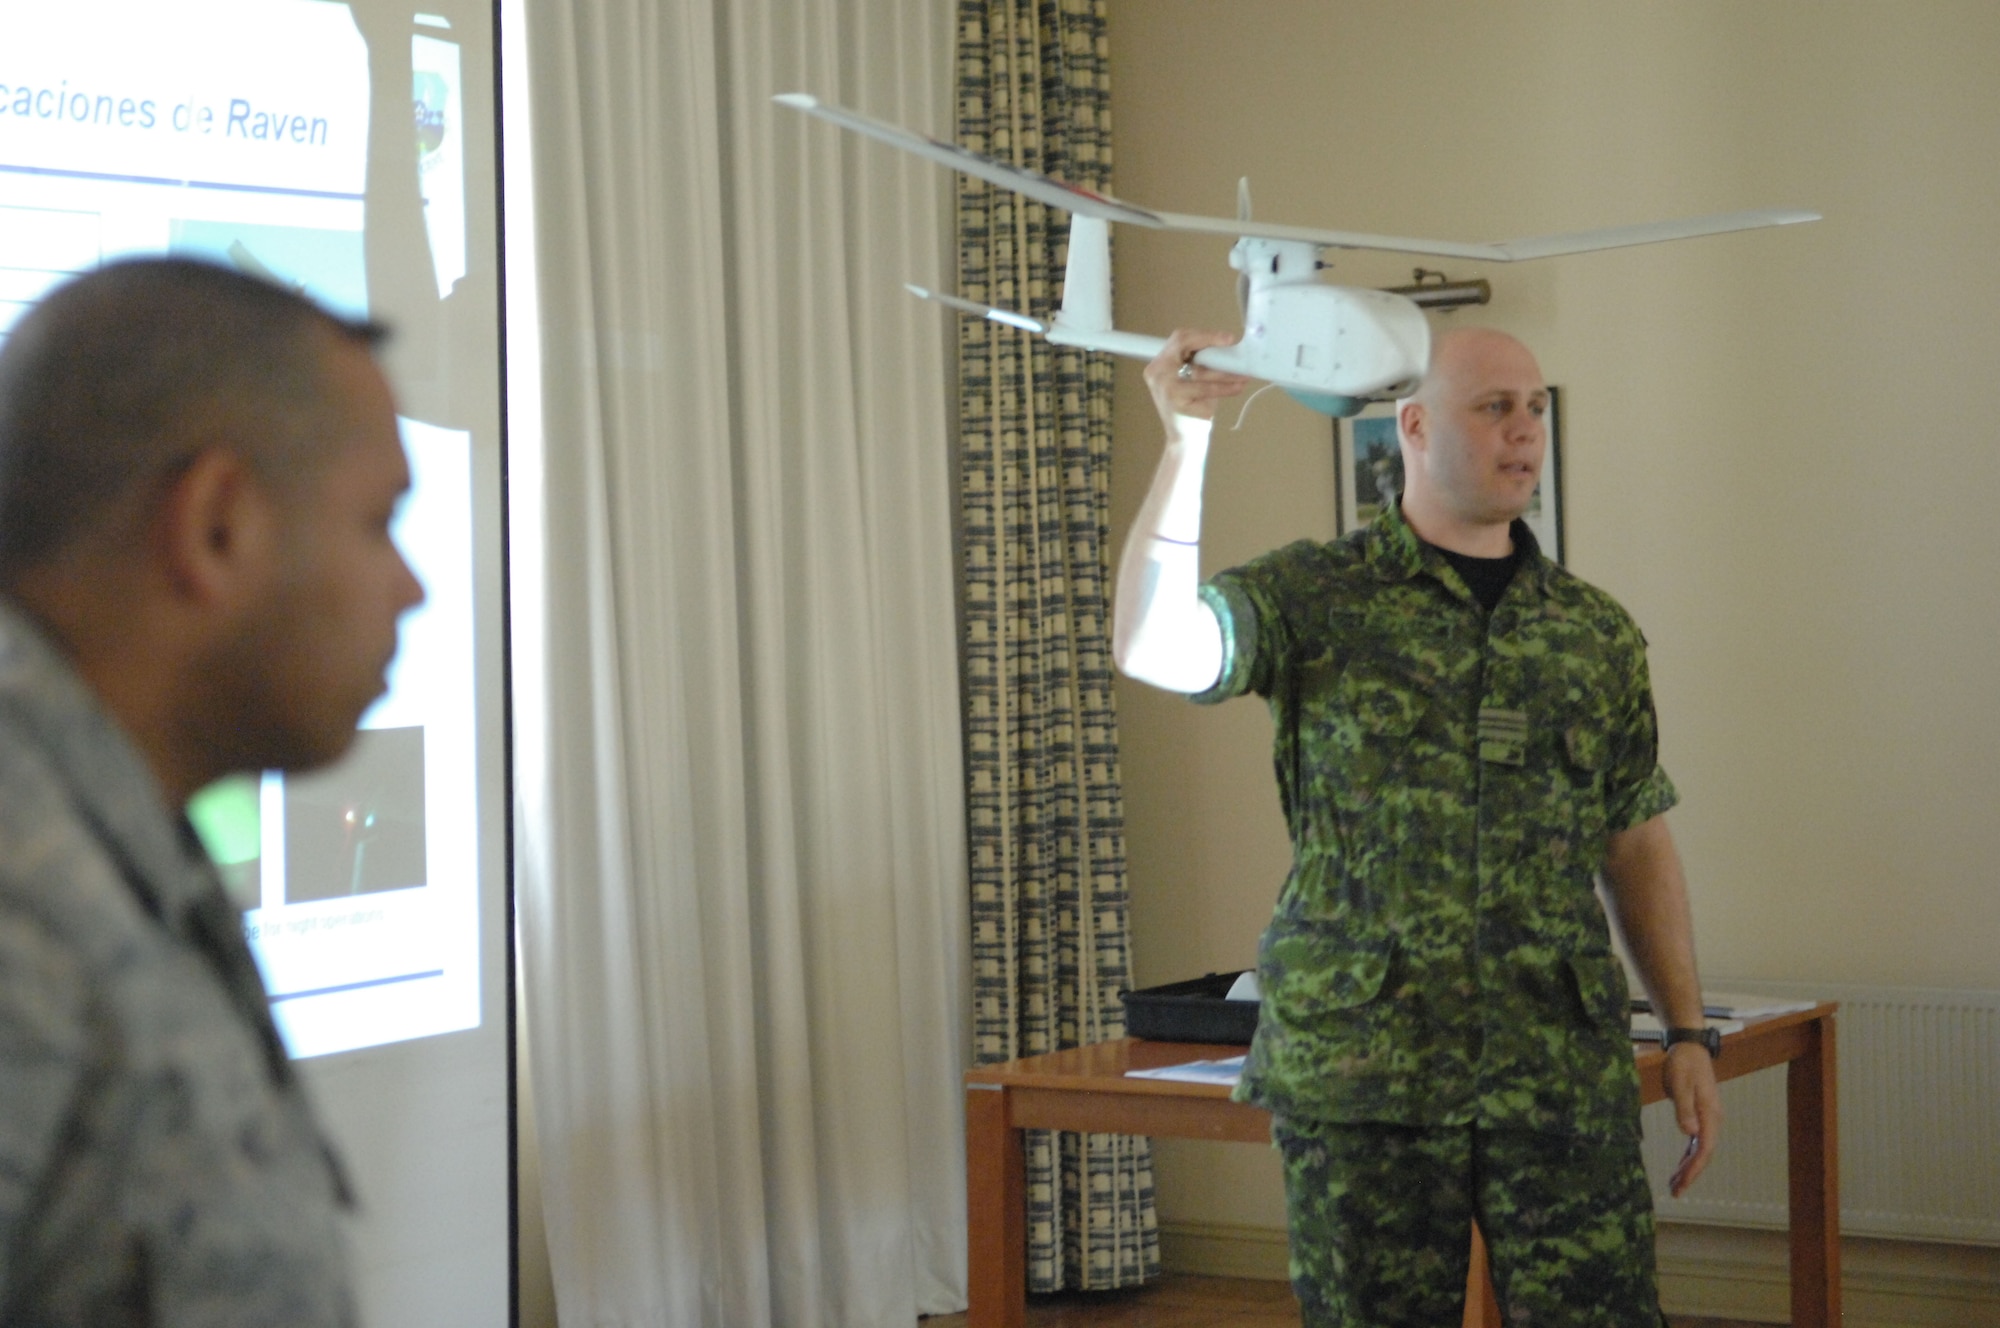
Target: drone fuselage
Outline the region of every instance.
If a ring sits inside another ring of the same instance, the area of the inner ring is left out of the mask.
[[[1408,299],[1387,292],[1330,285],[1319,280],[1318,246],[1311,243],[1244,237],[1232,249],[1230,264],[1246,277],[1243,338],[1236,346],[1203,353],[1198,359],[1216,368],[1243,373],[1307,395],[1379,400],[1408,394],[1428,365],[1430,331],[1421,309]]]
[[[1315,409],[1334,415],[1353,414],[1369,401],[1405,396],[1421,377],[1428,363],[1430,331],[1421,309],[1406,298],[1383,291],[1330,285],[1319,280],[1319,244],[1244,236],[1233,248],[1230,262],[1243,276],[1244,327],[1238,344],[1204,349],[1195,358],[1202,365],[1275,383]],[[1071,222],[1068,263],[1061,312],[1046,326],[1028,319],[1015,324],[1045,335],[1051,342],[1149,359],[1164,346],[1164,338],[1121,331],[1112,326],[1108,224],[1079,214]],[[1018,316],[950,299],[956,306],[1008,322]]]

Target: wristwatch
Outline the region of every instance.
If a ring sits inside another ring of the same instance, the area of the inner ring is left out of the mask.
[[[1721,1043],[1721,1032],[1713,1027],[1704,1026],[1699,1028],[1685,1027],[1674,1027],[1666,1029],[1663,1041],[1663,1049],[1671,1049],[1674,1045],[1684,1042],[1698,1043],[1707,1050],[1712,1059],[1720,1055]]]

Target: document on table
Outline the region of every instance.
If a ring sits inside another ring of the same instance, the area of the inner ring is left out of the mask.
[[[1750,995],[1723,992],[1705,991],[1703,997],[1705,1014],[1711,1019],[1754,1020],[1813,1009],[1816,1002],[1812,1000]],[[1633,1010],[1650,1012],[1650,1002],[1643,997],[1635,997],[1632,1002]]]
[[[1234,1057],[1214,1060],[1200,1060],[1156,1068],[1125,1071],[1127,1077],[1213,1084],[1232,1086],[1238,1081],[1244,1068],[1245,1056],[1239,1055]]]
[[[1665,1030],[1658,1019],[1648,1011],[1634,1011],[1631,1016],[1631,1041],[1664,1042]],[[1723,1034],[1727,1034],[1741,1031],[1745,1025],[1741,1019],[1723,1019],[1711,1017],[1706,1019],[1706,1026]]]

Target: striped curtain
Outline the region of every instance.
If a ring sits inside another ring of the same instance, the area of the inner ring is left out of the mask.
[[[1112,370],[1106,357],[1058,347],[989,321],[964,319],[959,347],[966,640],[965,725],[968,765],[975,1058],[983,1064],[1124,1036],[1122,998],[1131,974],[1122,803],[1109,645],[1107,526]],[[1109,190],[1110,132],[1104,0],[960,0],[956,140],[968,148],[1081,186]],[[1027,1137],[1029,1284],[1033,1291],[1130,1287],[1159,1273],[1149,1145],[1140,1137],[1033,1132]],[[962,175],[958,196],[959,291],[968,298],[1048,318],[1059,304],[1068,215]]]

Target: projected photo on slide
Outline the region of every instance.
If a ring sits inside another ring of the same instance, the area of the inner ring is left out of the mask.
[[[181,218],[170,223],[168,251],[177,256],[203,259],[245,271],[300,293],[345,317],[367,317],[368,309],[363,234],[357,230]]]
[[[285,902],[291,904],[425,885],[424,732],[421,727],[363,730],[349,756],[330,772],[287,779],[284,792],[286,853]]]

